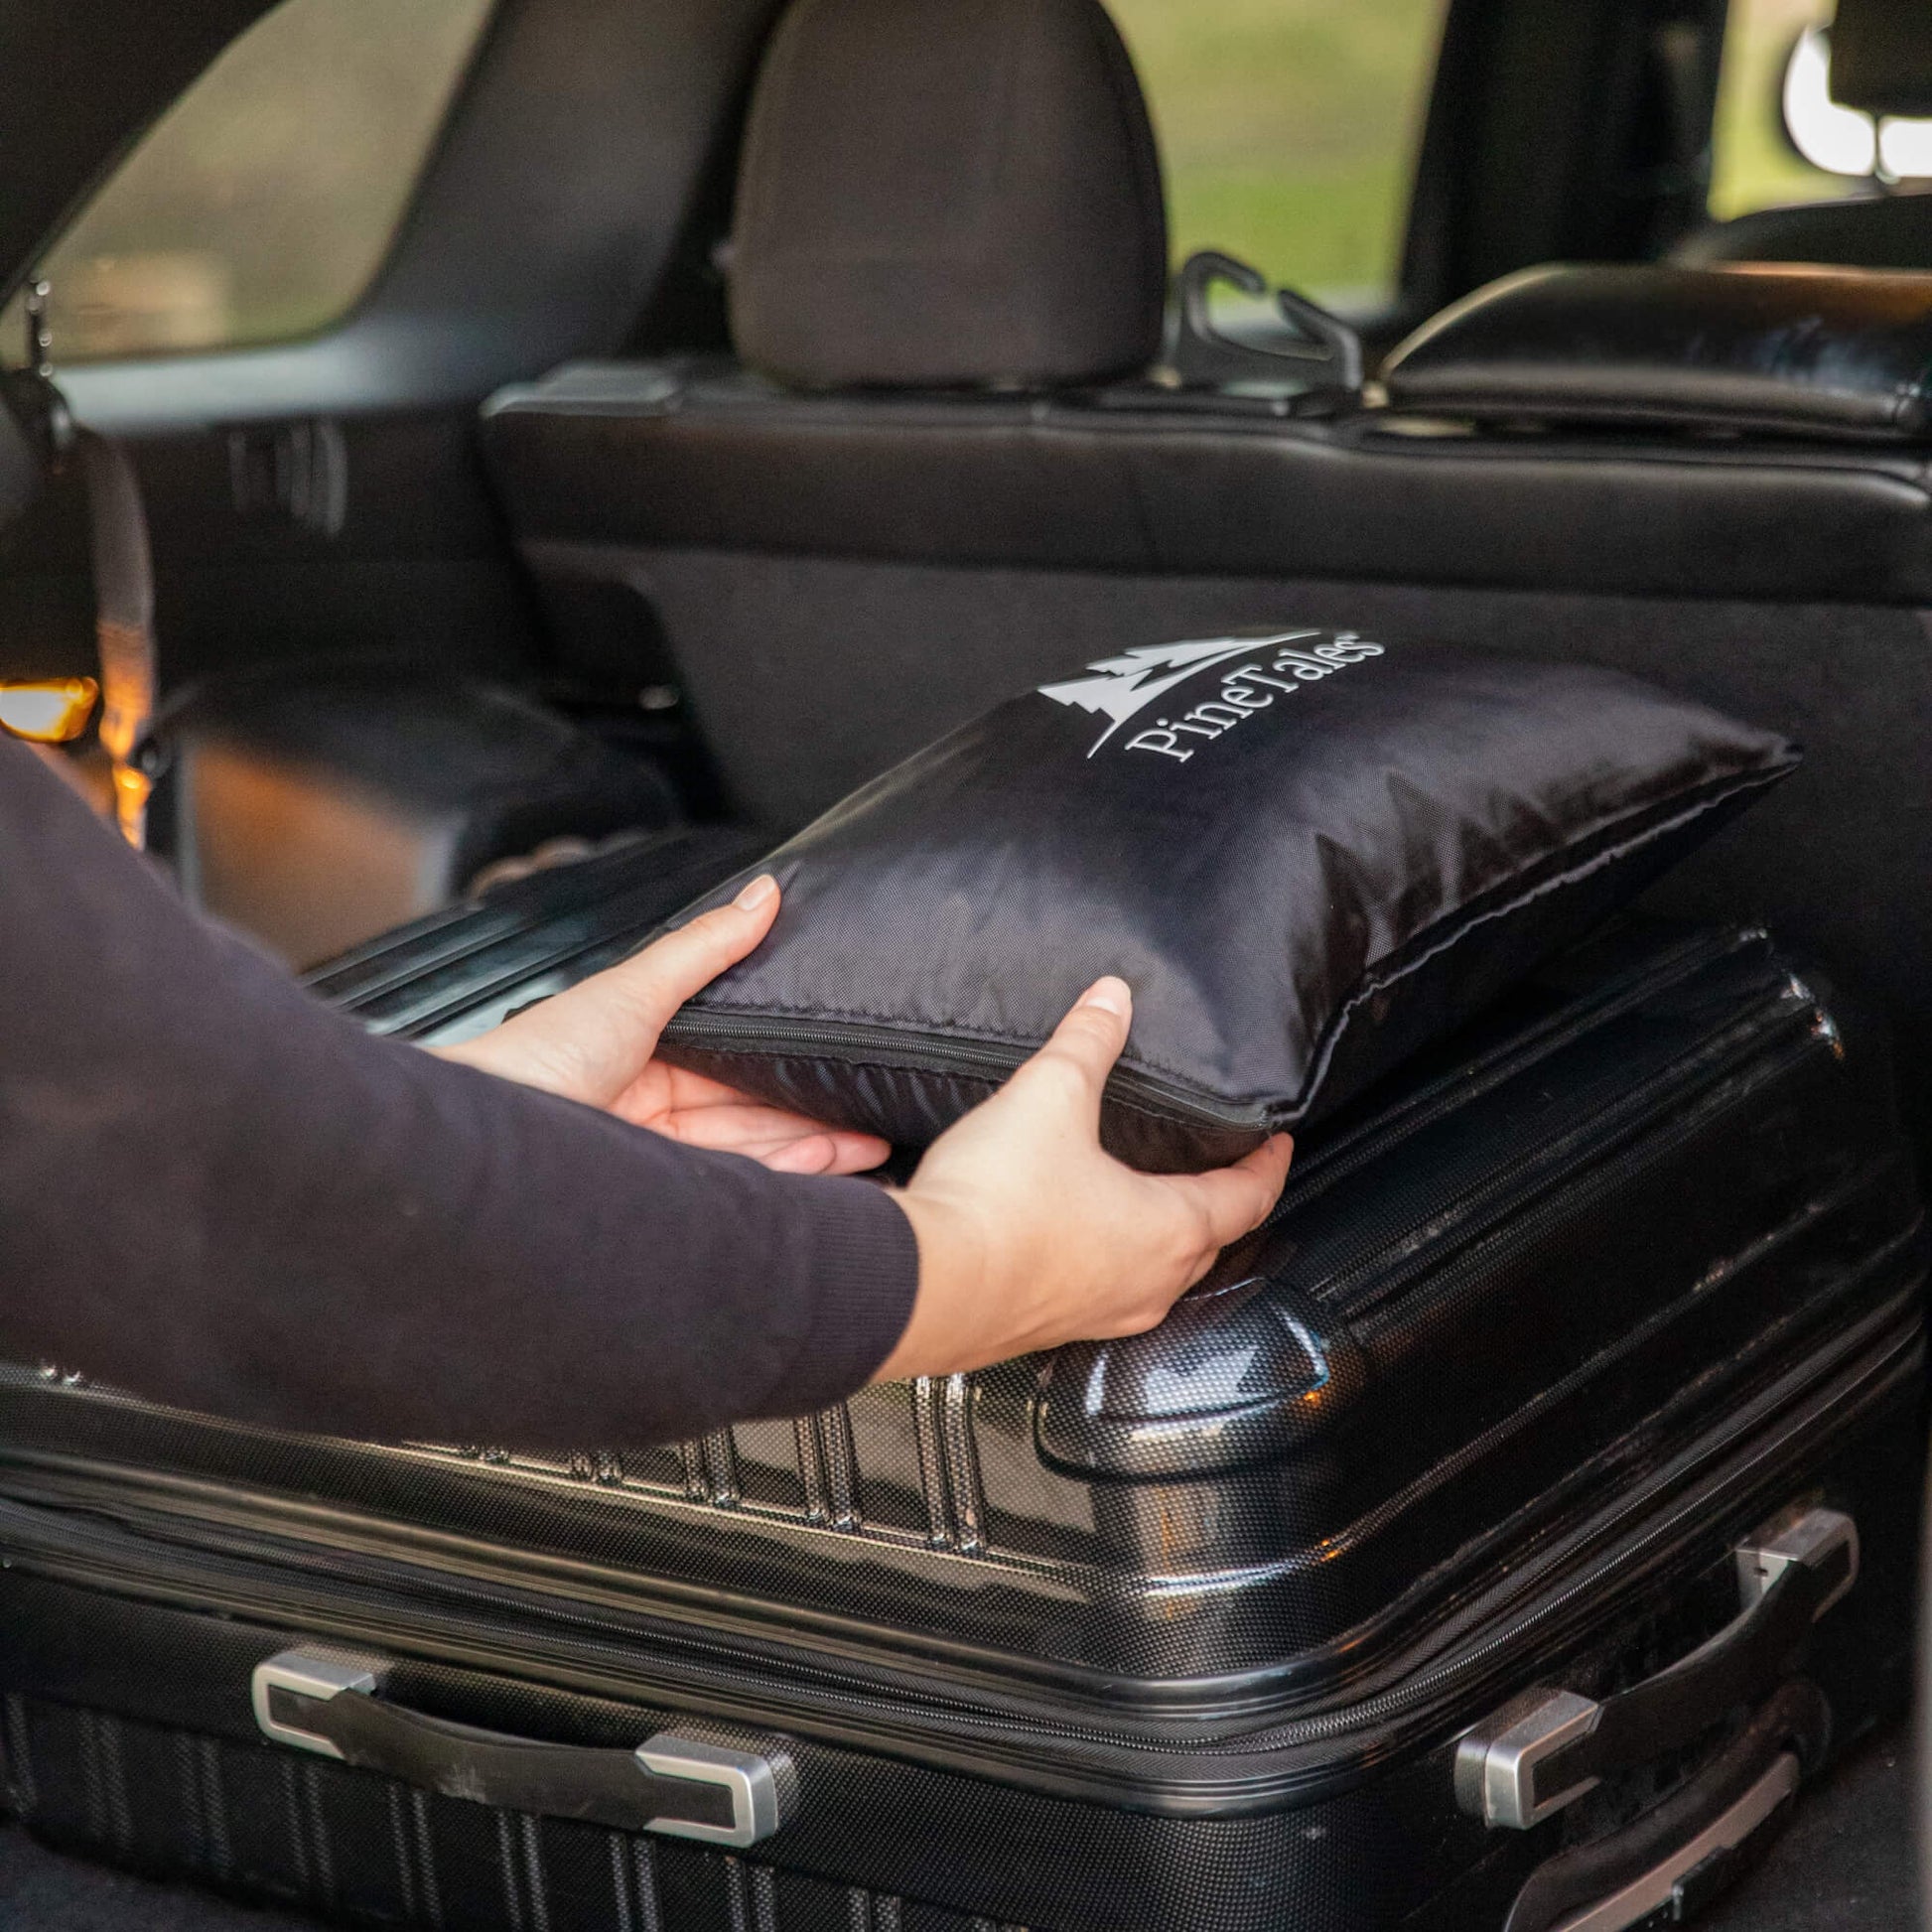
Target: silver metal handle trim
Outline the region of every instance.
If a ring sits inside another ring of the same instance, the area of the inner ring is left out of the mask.
[[[271,1693],[278,1689],[310,1700],[326,1702],[346,1691],[373,1695],[380,1683],[380,1663],[308,1650],[287,1650],[257,1665],[251,1678],[251,1703],[259,1729],[271,1740],[338,1760],[344,1754],[333,1741],[280,1721],[272,1714]]]
[[[1678,1882],[1710,1859],[1737,1849],[1799,1788],[1803,1771],[1796,1755],[1784,1751],[1748,1791],[1702,1833],[1613,1895],[1562,1921],[1552,1932],[1627,1932],[1672,1903]]]
[[[1596,1702],[1570,1691],[1535,1689],[1508,1704],[1459,1743],[1453,1770],[1458,1808],[1493,1827],[1526,1830],[1579,1798],[1600,1781],[1587,1777],[1546,1796],[1539,1792],[1538,1769],[1544,1761],[1595,1727],[1602,1707]]]
[[[1735,1560],[1742,1603],[1746,1608],[1758,1601],[1793,1562],[1817,1569],[1842,1547],[1846,1552],[1847,1566],[1845,1578],[1820,1603],[1814,1613],[1814,1621],[1821,1617],[1851,1589],[1859,1577],[1861,1550],[1856,1523],[1848,1514],[1824,1508],[1813,1508],[1791,1517],[1774,1521],[1736,1549]]]
[[[777,1831],[780,1821],[779,1791],[773,1764],[761,1755],[660,1731],[635,1749],[642,1768],[659,1777],[717,1784],[730,1793],[733,1817],[731,1826],[716,1826],[664,1818],[651,1820],[646,1829],[660,1834],[742,1849],[755,1845]]]

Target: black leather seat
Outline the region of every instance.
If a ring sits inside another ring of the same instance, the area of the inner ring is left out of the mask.
[[[668,638],[693,712],[741,810],[774,824],[795,824],[989,701],[1133,641],[1157,641],[1168,619],[1125,613],[1128,635],[1081,621],[1109,599],[1082,596],[1080,578],[1313,579],[1639,596],[1904,603],[1932,599],[1932,488],[1919,451],[1655,438],[1443,436],[1368,417],[1312,424],[1097,397],[781,396],[737,372],[594,367],[498,399],[488,437],[526,559],[544,578],[618,578],[648,604]],[[1041,572],[1041,610],[1072,605],[1034,641],[1020,628],[959,634],[953,598],[973,571]]]
[[[1801,262],[1853,267],[1932,270],[1932,192],[1916,191],[1760,209],[1696,230],[1672,251],[1671,261],[1685,266],[1711,266],[1739,262]]]

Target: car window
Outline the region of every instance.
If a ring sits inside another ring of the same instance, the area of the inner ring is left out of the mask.
[[[210,348],[298,338],[335,324],[351,308],[381,265],[493,0],[284,0],[230,47],[140,142],[43,261],[56,360],[64,362]],[[24,327],[17,299],[0,325],[7,355],[17,360]]]
[[[1343,310],[1385,307],[1395,296],[1420,135],[1441,35],[1444,0],[1109,0],[1149,98],[1164,157],[1174,259],[1213,246],[1250,262],[1275,280]]]
[[[1863,183],[1812,165],[1801,156],[1785,132],[1781,100],[1793,54],[1802,34],[1829,28],[1835,0],[1731,0],[1727,13],[1713,137],[1713,175],[1708,206],[1715,216],[1726,219],[1761,207],[1834,199],[1858,192]]]

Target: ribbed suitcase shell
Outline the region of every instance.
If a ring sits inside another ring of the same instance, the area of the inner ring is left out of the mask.
[[[1808,1668],[1854,1730],[1895,1692],[1908,1633],[1922,1261],[1917,1200],[1881,1068],[1760,933],[1630,930],[1565,962],[1493,1019],[1310,1142],[1279,1213],[1155,1333],[962,1377],[871,1389],[836,1411],[664,1447],[591,1446],[567,1457],[469,1444],[386,1448],[276,1435],[164,1411],[32,1368],[0,1380],[0,1658],[16,1803],[47,1830],[132,1858],[374,1917],[453,1926],[1026,1926],[1059,1932],[1480,1922],[1561,1843],[1614,1827],[1689,1765],[1662,1766],[1527,1833],[1494,1833],[1454,1810],[1449,1762],[1455,1734],[1533,1681],[1600,1691],[1692,1647],[1735,1610],[1729,1544],[1787,1502],[1824,1498],[1858,1517],[1866,1555],[1858,1588],[1819,1625]],[[742,1858],[426,1795],[253,1741],[249,1669],[302,1638],[372,1647],[395,1662],[388,1693],[442,1716],[567,1741],[612,1743],[694,1723],[786,1739],[800,1798],[776,1836]],[[368,950],[319,982],[376,1024],[421,1037],[499,1012],[620,951],[663,909],[648,850],[533,881]]]

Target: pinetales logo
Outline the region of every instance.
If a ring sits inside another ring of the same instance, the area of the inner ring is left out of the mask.
[[[1090,663],[1087,677],[1039,687],[1039,694],[1110,720],[1085,756],[1092,758],[1125,726],[1179,686],[1212,670],[1220,672],[1218,694],[1172,718],[1162,715],[1123,744],[1126,752],[1143,752],[1186,762],[1200,748],[1276,702],[1354,663],[1383,654],[1384,646],[1363,640],[1355,632],[1303,629],[1271,634],[1181,641],[1133,648],[1120,655]]]

